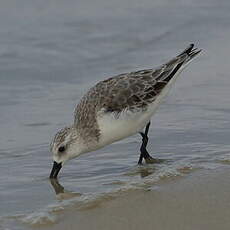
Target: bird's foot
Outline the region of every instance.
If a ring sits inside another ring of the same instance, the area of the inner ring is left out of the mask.
[[[158,163],[162,163],[164,160],[151,157],[152,156],[149,156],[145,158],[146,165],[147,164],[153,164]]]

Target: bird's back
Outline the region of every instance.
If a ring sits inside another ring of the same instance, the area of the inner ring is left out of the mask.
[[[95,131],[94,136],[100,137],[100,128],[98,124],[98,116],[102,117],[107,115],[112,114],[117,118],[125,111],[134,112],[141,112],[147,110],[150,106],[154,104],[154,101],[158,100],[163,92],[176,76],[181,69],[194,57],[201,51],[199,50],[193,49],[193,45],[191,45],[179,55],[172,59],[170,61],[156,69],[149,69],[127,73],[112,77],[98,83],[85,94],[76,108],[75,113],[75,119],[74,121],[78,129],[84,129],[84,135],[87,129],[89,130],[89,136],[93,126]]]

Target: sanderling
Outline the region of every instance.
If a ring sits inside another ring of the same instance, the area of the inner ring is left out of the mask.
[[[190,43],[190,46],[177,56],[158,68],[154,69],[149,69],[122,74],[107,79],[98,83],[93,87],[84,95],[75,109],[74,118],[74,124],[61,130],[56,134],[51,144],[51,150],[53,153],[54,164],[49,178],[56,178],[64,163],[68,160],[76,157],[86,152],[90,152],[127,137],[135,134],[140,133],[142,137],[142,144],[140,150],[140,155],[138,163],[141,164],[144,157],[146,163],[152,163],[157,162],[157,159],[152,158],[146,149],[148,141],[148,132],[150,124],[150,120],[163,98],[167,93],[181,71],[201,50],[193,49],[194,45]]]

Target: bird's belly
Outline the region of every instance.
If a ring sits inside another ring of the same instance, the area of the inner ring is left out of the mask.
[[[130,111],[125,111],[121,113],[117,118],[115,114],[107,114],[102,117],[98,119],[98,123],[100,131],[100,145],[103,146],[107,145],[114,142],[135,134],[143,129],[150,120],[152,115],[152,111],[147,110],[145,111],[141,111],[134,113]]]

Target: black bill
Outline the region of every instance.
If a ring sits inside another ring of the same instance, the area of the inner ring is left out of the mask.
[[[62,167],[62,163],[58,163],[54,161],[52,170],[49,177],[52,178],[56,179],[58,175],[58,174]]]

